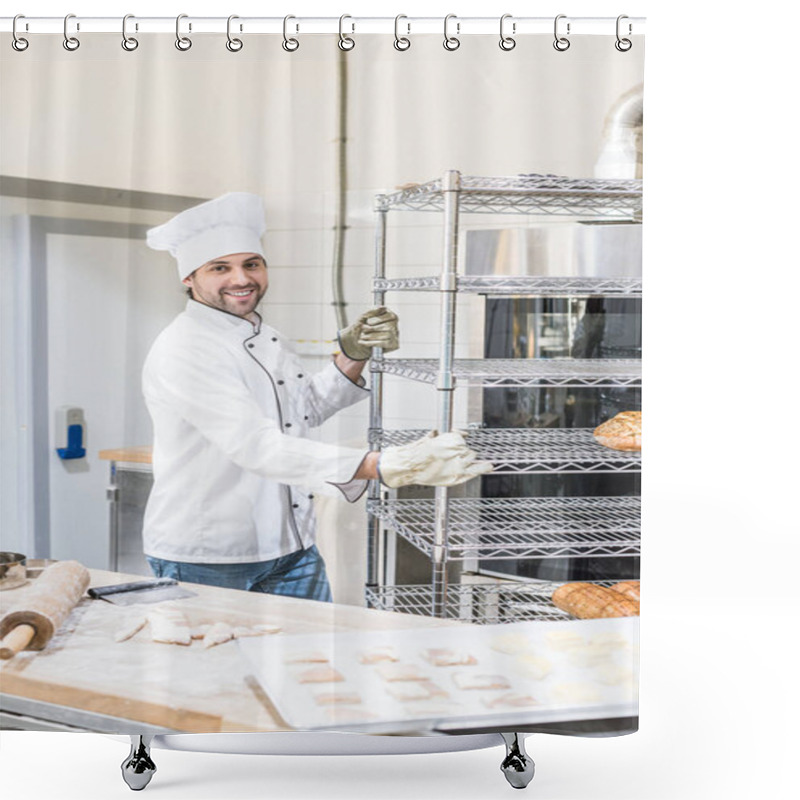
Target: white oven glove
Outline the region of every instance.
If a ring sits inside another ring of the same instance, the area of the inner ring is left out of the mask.
[[[398,349],[399,345],[398,316],[383,306],[370,310],[361,315],[353,324],[338,332],[338,338],[341,351],[350,360],[363,361],[369,359],[372,353],[372,347],[381,347],[384,352],[390,352]]]
[[[390,488],[410,485],[453,486],[467,481],[474,477],[492,471],[493,465],[487,461],[478,461],[475,452],[468,448],[461,433],[453,432],[437,435],[437,431],[432,431],[409,444],[385,448],[379,457],[378,470],[381,481]]]

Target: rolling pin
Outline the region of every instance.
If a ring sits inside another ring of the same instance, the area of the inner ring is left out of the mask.
[[[89,571],[77,561],[64,561],[49,566],[44,570],[22,602],[11,608],[0,620],[0,659],[10,659],[23,649],[42,650],[82,597],[90,582]]]

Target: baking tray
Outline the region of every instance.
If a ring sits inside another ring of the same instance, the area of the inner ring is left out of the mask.
[[[632,717],[638,715],[638,618],[553,622],[531,621],[493,626],[470,625],[414,630],[296,635],[236,640],[239,648],[252,667],[256,677],[285,723],[295,729],[351,730],[366,733],[416,733],[456,727],[462,729],[551,722]],[[447,653],[473,663],[434,666],[426,657],[431,649]],[[319,678],[334,669],[340,680],[303,683],[315,669]],[[365,654],[388,653],[398,660],[361,663]],[[504,680],[482,682],[490,688],[460,688],[465,682],[480,683],[479,676],[495,676]],[[415,670],[416,680],[388,680],[402,669]],[[400,699],[402,695],[425,695],[414,699]]]

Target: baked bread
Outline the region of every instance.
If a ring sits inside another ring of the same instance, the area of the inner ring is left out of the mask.
[[[601,444],[612,449],[627,451],[641,451],[641,411],[623,411],[594,429],[594,437]]]
[[[637,579],[633,581],[629,581],[621,582],[611,587],[611,589],[624,595],[638,602],[640,601],[640,583]]]
[[[577,582],[565,584],[556,589],[552,596],[552,602],[560,609],[579,619],[605,618],[635,616],[639,616],[639,603],[620,593],[595,584]]]

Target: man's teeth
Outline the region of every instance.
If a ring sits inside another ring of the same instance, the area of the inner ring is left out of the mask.
[[[231,294],[235,296],[239,296],[241,297],[246,296],[252,293],[252,290],[245,290],[247,291],[233,292],[229,292],[229,294]]]

